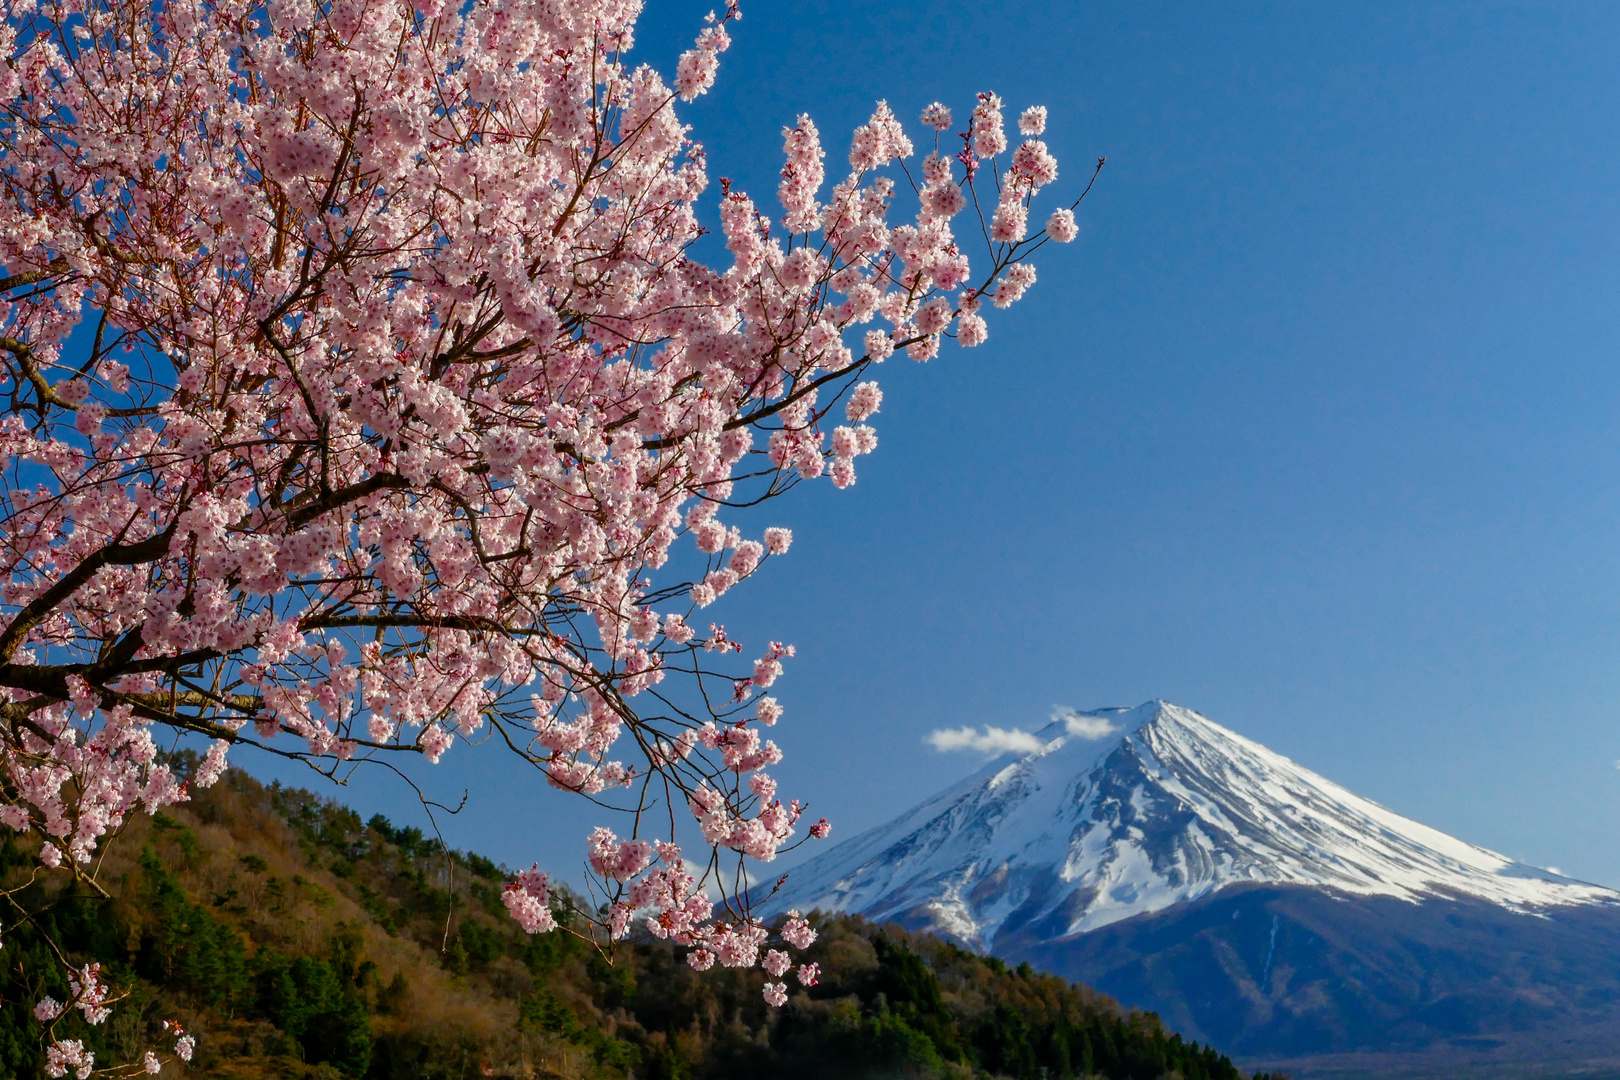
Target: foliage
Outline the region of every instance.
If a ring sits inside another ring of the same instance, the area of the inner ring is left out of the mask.
[[[386,1080],[464,1075],[715,1080],[765,1070],[785,1078],[872,1077],[1160,1080],[1241,1080],[1239,1070],[1213,1049],[1185,1043],[1148,1014],[1126,1012],[1104,996],[1021,966],[1016,970],[929,937],[844,917],[814,919],[819,936],[804,954],[819,966],[820,979],[774,1011],[761,998],[765,972],[732,968],[700,976],[667,941],[625,940],[605,954],[582,935],[525,935],[504,916],[503,869],[476,855],[443,850],[415,829],[370,819],[299,789],[266,788],[232,770],[218,788],[144,828],[138,857],[108,869],[115,899],[29,897],[56,936],[106,964],[113,981],[136,989],[124,1011],[146,1018],[181,1016],[201,1035],[195,1067],[221,1077],[340,1076]],[[0,1064],[20,1075],[37,1059],[37,1032],[27,1008],[11,1004],[0,1010]],[[91,1049],[109,1054],[142,1032],[115,1024],[91,1031]],[[558,894],[554,916],[566,924],[579,918],[571,895]],[[28,998],[14,971],[0,990],[9,1004]],[[3,850],[14,875],[27,861],[14,845]],[[40,947],[21,932],[7,949]]]
[[[599,827],[588,839],[590,866],[611,904],[572,916],[617,939],[642,908],[702,966],[754,967],[769,936],[735,896],[720,920],[673,840],[678,809],[700,827],[709,886],[828,824],[800,830],[801,802],[780,798],[767,772],[782,752],[760,733],[783,714],[769,693],[793,648],[776,641],[744,647],[698,613],[791,546],[788,529],[737,525],[733,514],[824,476],[845,489],[877,442],[874,367],[896,352],[931,360],[946,337],[972,347],[987,340],[986,306],[1010,307],[1034,284],[1033,250],[1076,238],[1075,199],[1031,231],[1033,198],[1058,177],[1041,107],[1024,110],[1011,146],[998,96],[980,92],[955,153],[943,104],[923,110],[933,149],[919,164],[904,126],[885,102],[851,136],[848,173],[827,191],[821,135],[807,115],[786,129],[777,226],[724,180],[711,206],[704,152],[674,111],[710,88],[739,11],[734,0],[698,34],[669,81],[630,60],[640,0],[276,0],[7,0],[0,28],[0,392],[10,397],[0,442],[0,823],[30,837],[40,862],[94,891],[100,845],[132,815],[184,802],[189,791],[158,757],[152,730],[211,738],[190,789],[217,781],[231,745],[253,745],[336,774],[355,760],[441,758],[459,739],[505,746],[553,787],[668,828],[660,842]],[[504,905],[528,933],[554,930],[549,879],[535,868],[512,881]],[[74,1011],[100,1018],[100,982],[62,957]],[[90,1069],[81,1042],[57,1047],[49,1068]],[[703,215],[717,216],[724,247],[704,241]],[[760,990],[773,1005],[788,997],[781,980]],[[905,187],[905,224],[890,218]]]

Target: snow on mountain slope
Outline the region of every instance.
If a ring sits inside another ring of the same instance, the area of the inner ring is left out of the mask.
[[[1240,883],[1288,884],[1398,899],[1471,898],[1526,912],[1568,904],[1620,905],[1620,894],[1519,863],[1400,816],[1185,708],[1155,700],[1134,709],[1106,709],[1055,722],[1037,734],[1045,745],[1012,763],[996,762],[885,825],[844,842],[795,870],[767,908],[846,911],[933,929],[980,949],[992,949],[998,932],[1049,940],[1085,932]]]

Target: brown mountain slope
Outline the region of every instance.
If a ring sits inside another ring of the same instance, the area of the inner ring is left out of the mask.
[[[198,1056],[186,1073],[242,1078],[632,1077],[699,1080],[766,1073],[782,1078],[971,1077],[1239,1080],[1227,1058],[1168,1033],[1152,1014],[1129,1013],[1087,988],[980,957],[933,939],[846,918],[818,921],[821,936],[808,957],[822,964],[823,982],[773,1011],[762,1000],[763,972],[691,972],[676,949],[657,941],[620,943],[608,952],[565,932],[527,937],[507,918],[499,897],[507,874],[480,856],[444,850],[417,830],[371,819],[304,791],[264,786],[236,771],[186,806],[133,822],[108,853],[101,873],[110,901],[28,890],[23,899],[42,926],[79,958],[99,960],[131,994],[105,1027],[78,1031],[104,1063],[134,1058],[161,1019],[176,1017],[199,1036]],[[38,937],[25,926],[6,932],[7,970],[0,979],[0,1075],[34,1075],[39,1032],[30,1007],[45,991],[61,998]],[[7,846],[0,858],[13,881],[26,873],[27,854]],[[572,924],[564,895],[558,919]]]

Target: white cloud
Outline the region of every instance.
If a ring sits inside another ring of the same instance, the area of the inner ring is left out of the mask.
[[[1055,706],[1052,713],[1053,721],[1064,721],[1068,735],[1092,741],[1101,739],[1118,731],[1119,727],[1106,718],[1081,714],[1069,706]]]
[[[925,741],[939,752],[968,751],[993,756],[1008,753],[1028,754],[1042,749],[1047,743],[1034,734],[1017,728],[1008,729],[987,725],[981,729],[968,727],[937,729],[925,736]],[[1106,718],[1084,715],[1067,706],[1055,706],[1051,714],[1052,722],[1062,722],[1068,736],[1092,741],[1104,738],[1119,730],[1118,726]]]
[[[1040,749],[1045,744],[1035,736],[1019,729],[1005,729],[988,725],[981,731],[965,726],[957,729],[937,729],[926,736],[925,741],[941,752],[964,750],[993,755],[1011,752],[1018,753],[1030,753]]]

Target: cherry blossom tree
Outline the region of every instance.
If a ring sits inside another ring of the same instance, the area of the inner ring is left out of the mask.
[[[639,926],[689,947],[693,967],[762,965],[777,979],[793,965],[722,874],[722,859],[769,861],[797,836],[826,836],[767,774],[782,753],[764,734],[784,712],[770,692],[793,648],[735,643],[704,610],[789,548],[792,535],[744,512],[810,480],[850,487],[883,397],[872,370],[897,352],[919,361],[987,340],[989,308],[1008,308],[1036,281],[1031,252],[1076,237],[1075,198],[1031,231],[1032,199],[1057,177],[1041,107],[1023,111],[1011,146],[997,95],[980,93],[959,135],[941,103],[922,112],[923,157],[886,103],[854,132],[846,172],[828,189],[820,133],[808,115],[786,128],[776,219],[723,180],[711,191],[703,152],[676,110],[710,89],[739,11],[710,18],[669,82],[629,60],[640,0],[267,0],[6,0],[0,76],[0,240],[5,477],[0,483],[0,821],[37,844],[41,867],[95,890],[93,854],[129,817],[188,797],[157,748],[178,733],[209,742],[191,785],[210,785],[242,744],[329,772],[493,743],[533,766],[550,786],[629,813],[586,839],[602,933],[616,938]],[[506,905],[529,933],[554,929],[550,880],[536,868],[513,880]],[[53,1040],[49,1070],[89,1073],[82,1044]],[[103,1015],[99,990],[44,1012]],[[796,917],[775,935],[796,950],[814,934]],[[707,853],[692,863],[676,844],[689,828]],[[721,237],[703,239],[716,202]]]

